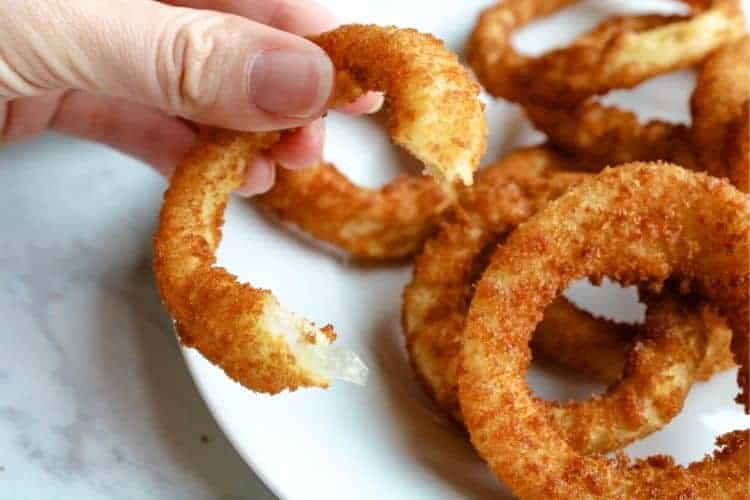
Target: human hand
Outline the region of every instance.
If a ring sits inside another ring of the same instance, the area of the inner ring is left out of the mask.
[[[320,156],[325,138],[322,118],[333,90],[335,70],[321,48],[299,36],[321,32],[336,26],[332,14],[314,2],[303,0],[172,0],[161,2],[145,0],[7,0],[0,3],[0,142],[16,141],[49,129],[104,143],[139,158],[167,176],[196,139],[196,126],[191,122],[247,131],[262,131],[303,127],[289,134],[267,154],[254,160],[238,193],[248,196],[266,191],[273,185],[276,165],[296,170],[314,164]],[[382,96],[369,93],[342,110],[351,113],[373,112],[382,105]]]

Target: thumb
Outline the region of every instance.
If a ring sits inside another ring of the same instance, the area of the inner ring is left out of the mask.
[[[33,95],[61,88],[72,88],[111,95],[150,105],[201,123],[235,129],[256,131],[296,127],[322,115],[332,92],[334,75],[332,63],[321,49],[307,40],[237,16],[211,11],[173,7],[146,0],[114,0],[103,2],[96,0],[26,0],[4,2],[6,7],[0,7],[0,29],[6,33],[9,47],[0,47],[0,53],[8,52],[7,67],[0,66],[0,93],[10,96]]]

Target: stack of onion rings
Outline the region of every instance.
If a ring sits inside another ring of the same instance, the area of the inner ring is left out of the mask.
[[[606,451],[617,449],[662,427],[679,411],[693,380],[725,368],[731,360],[727,331],[721,324],[704,322],[700,311],[686,310],[684,318],[670,325],[671,336],[650,336],[655,324],[663,324],[665,314],[650,313],[646,326],[638,329],[591,316],[560,298],[550,305],[534,335],[535,351],[588,375],[598,375],[614,385],[605,396],[585,403],[548,403],[568,440],[581,450]],[[457,391],[461,338],[476,276],[483,271],[482,256],[516,226],[546,204],[590,175],[565,171],[570,162],[545,148],[530,148],[516,151],[480,173],[474,188],[463,193],[456,208],[437,236],[427,242],[415,265],[414,277],[404,291],[403,323],[410,359],[419,379],[441,408],[458,421],[462,420]],[[665,375],[679,367],[686,372],[677,378]],[[671,302],[668,309],[678,308]],[[628,356],[630,347],[637,348]]]
[[[594,97],[616,88],[629,88],[649,78],[668,71],[695,66],[714,50],[744,34],[744,20],[737,0],[719,0],[702,2],[689,2],[694,12],[693,17],[655,16],[619,17],[606,21],[568,46],[536,58],[521,56],[511,47],[510,36],[513,31],[537,17],[547,15],[572,2],[568,1],[543,1],[539,2],[507,1],[487,9],[481,16],[469,44],[469,61],[490,93],[522,104],[529,118],[556,146],[580,158],[579,167],[596,170],[603,166],[635,161],[669,160],[689,168],[699,168],[691,143],[688,127],[658,120],[641,124],[634,113],[600,104]],[[557,81],[565,82],[562,88]]]
[[[748,342],[750,335],[750,199],[727,183],[670,164],[632,164],[607,170],[574,188],[517,228],[496,253],[475,291],[464,332],[459,390],[461,409],[473,443],[501,480],[522,498],[674,498],[739,498],[746,494],[749,431],[739,431],[718,438],[720,450],[712,457],[685,468],[662,456],[631,464],[622,455],[614,460],[598,455],[587,455],[567,441],[557,421],[550,416],[547,404],[533,396],[523,377],[530,361],[529,342],[544,309],[571,281],[585,277],[599,279],[606,275],[626,284],[637,284],[659,291],[669,279],[717,308],[725,316],[733,332],[732,349],[741,368],[738,377],[741,393],[737,400],[749,411]],[[661,328],[659,335],[669,335],[670,328]]]
[[[174,320],[182,342],[199,350],[205,357],[223,369],[232,378],[254,391],[271,393],[311,386],[326,387],[333,377],[362,383],[367,370],[357,356],[330,346],[335,337],[332,327],[317,328],[310,322],[283,310],[271,292],[239,283],[234,276],[215,265],[223,214],[229,195],[240,184],[249,158],[273,145],[280,138],[278,133],[248,133],[206,130],[195,147],[177,167],[165,197],[154,242],[154,268],[159,291]],[[385,92],[391,114],[390,131],[392,139],[424,163],[428,172],[447,188],[457,179],[470,184],[486,144],[486,120],[478,97],[479,87],[438,39],[410,30],[386,27],[351,25],[312,38],[329,54],[339,74],[338,99],[348,99],[369,90]]]
[[[714,0],[700,3],[688,1],[695,14],[689,17],[652,15],[611,19],[579,38],[567,47],[555,50],[536,58],[523,56],[512,48],[510,37],[513,31],[536,18],[549,14],[573,2],[569,0],[506,0],[488,8],[481,15],[468,44],[468,60],[481,82],[491,94],[514,101],[557,106],[566,103],[578,103],[594,95],[601,95],[615,88],[630,88],[649,78],[671,70],[692,67],[721,45],[742,35],[744,28],[740,7],[736,0]]]

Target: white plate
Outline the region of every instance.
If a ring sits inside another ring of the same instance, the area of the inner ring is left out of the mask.
[[[414,379],[405,358],[400,324],[401,292],[411,273],[410,267],[359,267],[265,218],[240,201],[230,203],[219,262],[255,285],[272,288],[285,306],[320,323],[332,322],[340,333],[340,342],[359,353],[370,369],[370,381],[364,388],[338,382],[330,391],[308,390],[272,397],[253,394],[236,384],[192,350],[184,349],[185,359],[208,406],[237,450],[274,492],[284,499],[346,498],[367,499],[398,498],[420,499],[501,498],[504,491],[472,449],[464,435],[437,414]],[[657,453],[672,453],[681,462],[698,459],[711,448],[718,433],[750,425],[732,401],[736,388],[732,371],[695,386],[682,413],[666,429],[628,448],[631,457]],[[480,8],[492,2],[459,0],[448,2],[382,0],[378,2],[325,1],[343,22],[365,22],[413,27],[441,36],[451,49],[460,52]],[[326,155],[358,182],[372,186],[387,181],[399,166],[414,164],[389,145],[380,120],[330,116]],[[692,74],[682,73],[657,79],[615,99],[639,110],[646,117],[656,116],[687,121]],[[548,21],[526,29],[515,39],[521,48],[536,53],[562,43],[614,11],[605,1],[583,3]],[[497,101],[487,106],[492,135],[486,163],[519,145],[538,142],[541,136],[531,130],[515,107]],[[630,294],[597,292],[592,300],[585,285],[569,292],[601,312],[632,317],[639,312]],[[589,394],[592,387],[573,382],[556,373],[533,369],[532,384],[545,397]],[[618,12],[663,6],[664,2],[624,2]]]

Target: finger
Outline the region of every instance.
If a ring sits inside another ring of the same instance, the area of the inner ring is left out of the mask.
[[[198,9],[212,9],[241,16],[288,32],[303,36],[315,34],[335,28],[337,24],[335,17],[330,11],[316,2],[308,0],[167,0],[163,2],[173,5]]]
[[[291,170],[295,170],[312,166],[318,163],[322,155],[323,147],[325,140],[325,128],[323,119],[319,119],[304,127],[289,134],[285,135],[284,140],[274,146],[269,153],[270,158],[275,161],[281,166]]]
[[[249,197],[267,192],[273,185],[275,181],[275,166],[266,156],[259,156],[253,159],[246,172],[246,179],[243,185],[234,192],[237,194],[244,197]]]
[[[61,87],[82,89],[109,94],[145,104],[207,124],[242,130],[269,130],[297,127],[323,114],[333,85],[333,66],[323,51],[309,41],[238,16],[209,11],[173,7],[146,0],[115,0],[100,2],[95,0],[46,2],[41,0],[29,0],[9,12],[10,21],[1,19],[4,36],[21,42],[13,44],[6,62],[15,72],[5,79],[7,88],[22,95],[37,94]],[[32,21],[39,18],[39,10],[52,25],[39,30]]]
[[[72,91],[65,94],[59,104],[53,120],[48,126],[55,131],[106,144],[125,153],[140,159],[153,167],[163,175],[169,177],[177,163],[194,143],[197,136],[196,130],[183,121],[151,107],[135,104],[119,99],[87,94],[77,91]]]
[[[369,92],[352,102],[337,106],[336,105],[336,110],[340,112],[354,115],[365,114],[370,114],[378,112],[382,107],[384,103],[384,97],[382,93],[376,92]]]

